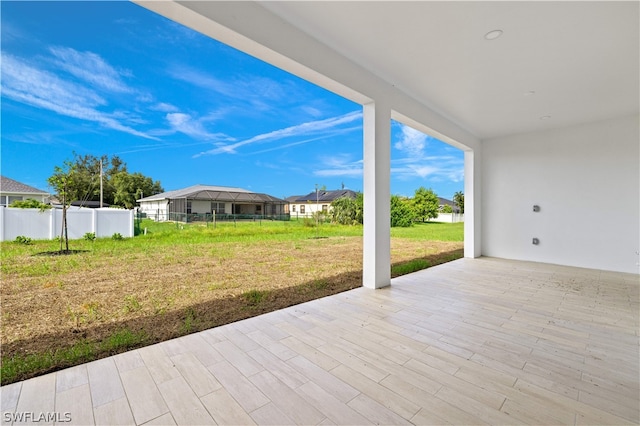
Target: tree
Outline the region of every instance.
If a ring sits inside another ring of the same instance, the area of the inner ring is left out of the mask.
[[[140,173],[135,173],[131,174],[124,171],[115,174],[111,179],[111,183],[115,189],[113,203],[124,207],[128,209],[134,208],[137,200],[147,194],[147,196],[163,192],[163,190],[158,181],[154,182],[151,178],[145,176]]]
[[[392,195],[390,202],[390,215],[391,219],[390,224],[391,227],[409,227],[413,225],[414,211],[409,200],[408,199],[404,199],[396,195]]]
[[[118,156],[107,157],[109,156],[96,157],[91,155],[80,156],[74,152],[74,160],[67,162],[73,165],[73,169],[67,177],[67,189],[69,193],[73,193],[76,198],[69,201],[100,201],[100,171],[102,163],[102,172],[103,202],[107,204],[131,208],[135,207],[135,200],[145,195],[153,195],[164,191],[159,182],[138,173],[129,174],[127,166]]]
[[[458,208],[458,211],[462,214],[464,214],[464,193],[461,191],[459,191],[454,194],[453,200],[455,204]]]
[[[415,191],[413,202],[416,219],[422,219],[423,222],[433,218],[438,218],[439,200],[435,192],[431,189],[426,189],[421,187]]]
[[[363,193],[358,193],[355,199],[348,197],[341,197],[335,200],[331,204],[332,207],[330,213],[332,222],[335,223],[350,225],[359,224],[363,223]]]
[[[54,174],[48,178],[49,185],[53,188],[63,207],[62,216],[62,223],[60,239],[60,253],[63,253],[63,239],[65,243],[65,253],[69,252],[67,217],[67,210],[72,200],[78,199],[81,187],[77,185],[75,178],[77,177],[76,168],[76,164],[68,160],[63,163],[63,167],[56,166],[54,169]]]
[[[442,207],[442,213],[453,213],[453,209],[452,206],[447,204]]]

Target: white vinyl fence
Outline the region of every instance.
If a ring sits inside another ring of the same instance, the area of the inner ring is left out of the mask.
[[[18,236],[24,236],[34,239],[53,239],[60,236],[62,224],[62,209],[50,209],[42,212],[38,209],[27,209],[0,207],[0,241],[12,241]],[[111,237],[114,233],[118,233],[125,237],[134,237],[134,210],[103,208],[99,209],[79,208],[72,208],[67,210],[67,219],[69,239],[80,239],[87,233],[95,233],[96,237]]]
[[[464,214],[456,213],[439,213],[437,218],[430,220],[434,222],[456,223],[460,222],[464,222]]]

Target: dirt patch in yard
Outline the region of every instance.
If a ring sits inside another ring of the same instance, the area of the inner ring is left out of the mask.
[[[327,238],[279,242],[254,242],[250,244],[237,242],[187,245],[153,253],[144,253],[123,257],[116,254],[97,257],[91,253],[77,253],[77,266],[64,273],[51,272],[33,276],[21,276],[10,269],[2,277],[2,358],[24,356],[68,348],[82,341],[98,342],[124,329],[145,337],[134,346],[157,342],[213,327],[358,287],[362,279],[362,237],[331,237]],[[392,262],[396,264],[425,258],[433,266],[462,256],[462,242],[437,242],[394,239],[392,243]],[[16,260],[35,264],[42,261],[42,256],[25,255]],[[69,366],[63,362],[53,366],[43,367],[37,374]],[[97,356],[112,355],[111,350],[106,349]]]

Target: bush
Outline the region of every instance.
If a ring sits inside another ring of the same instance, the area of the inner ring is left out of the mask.
[[[122,240],[124,239],[122,235],[119,233],[115,233],[112,235],[112,239],[115,240]]]
[[[409,227],[413,225],[414,212],[410,204],[409,200],[404,200],[396,195],[391,195],[390,219],[391,219],[390,223],[391,227]]]
[[[42,203],[42,202],[32,199],[28,199],[24,200],[17,200],[11,203],[9,207],[16,208],[37,208],[43,211],[51,208],[51,205]]]
[[[24,236],[17,236],[15,240],[15,242],[22,244],[28,245],[31,244],[32,240],[31,238]]]
[[[93,241],[97,238],[96,237],[95,233],[91,232],[88,232],[84,234],[83,238],[88,241]]]
[[[330,212],[332,222],[345,225],[363,224],[363,197],[362,193],[358,193],[356,199],[354,199],[347,197],[342,197],[335,200],[331,203],[332,208]]]
[[[315,227],[316,225],[316,221],[314,218],[304,217],[303,220],[303,226],[308,227]]]

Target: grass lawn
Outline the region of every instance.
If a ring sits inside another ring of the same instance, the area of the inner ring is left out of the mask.
[[[219,223],[216,227],[196,224],[182,225],[144,221],[141,227],[147,229],[147,234],[124,240],[105,239],[70,241],[70,248],[76,253],[68,255],[51,255],[60,248],[56,241],[33,241],[30,245],[7,241],[1,244],[2,299],[1,346],[2,363],[1,382],[5,384],[135,348],[361,286],[362,268],[362,227],[324,224],[317,228],[305,226],[303,222],[259,222]],[[426,223],[407,228],[392,228],[392,275],[396,276],[462,257],[463,224]]]

